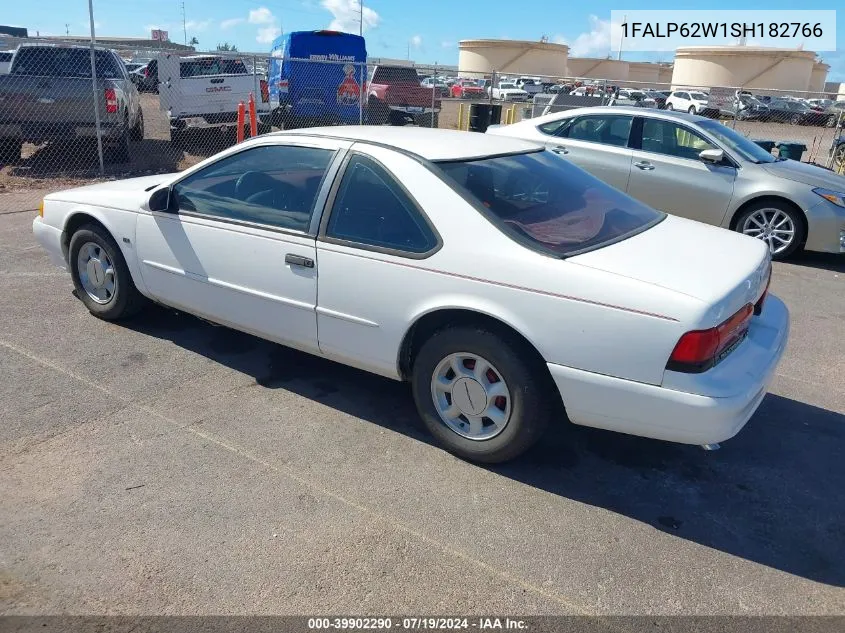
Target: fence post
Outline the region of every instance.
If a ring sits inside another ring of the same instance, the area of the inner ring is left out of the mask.
[[[491,105],[493,102],[493,90],[497,83],[497,71],[493,69],[491,76],[491,83],[489,89],[488,97],[488,101]]]
[[[433,81],[431,104],[430,125],[431,129],[435,127],[435,103],[437,95],[439,90],[437,86],[437,67],[436,62],[433,68],[434,83]]]
[[[95,27],[93,9],[93,0],[88,0],[89,10],[90,34],[90,59],[92,78],[92,92],[94,108],[95,126],[97,142],[100,175],[104,176],[104,165],[102,135],[99,106],[99,99],[97,79],[96,64],[95,42],[96,38],[95,33]]]
[[[359,94],[359,125],[363,125],[363,112],[364,94],[367,88],[366,84],[367,80],[367,66],[365,61],[360,66],[361,76]]]

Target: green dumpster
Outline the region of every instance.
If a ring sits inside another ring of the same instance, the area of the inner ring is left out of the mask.
[[[753,139],[753,142],[768,152],[771,152],[775,148],[776,142],[771,140],[759,139]]]
[[[781,142],[777,144],[778,152],[778,156],[781,158],[792,159],[797,161],[801,160],[803,153],[807,151],[807,147],[804,143],[798,142]]]

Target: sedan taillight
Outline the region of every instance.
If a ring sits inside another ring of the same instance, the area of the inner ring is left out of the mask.
[[[671,355],[667,366],[668,370],[690,373],[700,373],[708,370],[729,354],[745,335],[748,329],[750,320],[754,312],[754,306],[749,303],[744,306],[732,316],[717,326],[706,330],[699,330],[688,332],[680,338]]]

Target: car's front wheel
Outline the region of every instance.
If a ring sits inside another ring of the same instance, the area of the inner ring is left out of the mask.
[[[102,228],[95,224],[87,224],[75,231],[70,240],[68,256],[72,279],[79,298],[93,315],[106,320],[115,320],[128,317],[137,313],[144,305],[144,298],[135,287],[123,255],[113,238]]]
[[[550,380],[542,373],[545,368],[538,362],[532,362],[532,357],[517,340],[482,328],[454,327],[438,331],[421,346],[413,365],[412,386],[417,409],[427,427],[441,445],[454,454],[473,461],[495,463],[512,459],[525,451],[541,437],[549,421],[554,400],[550,391]]]
[[[793,254],[802,244],[804,240],[804,226],[794,209],[786,204],[776,201],[763,201],[751,206],[743,212],[736,222],[736,230],[750,236],[764,241],[768,246],[773,259],[783,260]]]
[[[673,104],[671,103],[667,103],[665,107],[666,110],[670,111],[674,110]]]

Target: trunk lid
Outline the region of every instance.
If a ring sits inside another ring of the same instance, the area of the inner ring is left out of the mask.
[[[608,272],[660,287],[695,298],[709,306],[707,321],[701,327],[715,326],[747,304],[754,304],[763,292],[768,280],[770,261],[768,249],[763,242],[735,232],[674,216],[667,216],[664,220],[650,229],[632,237],[599,249],[569,258],[568,262]]]

